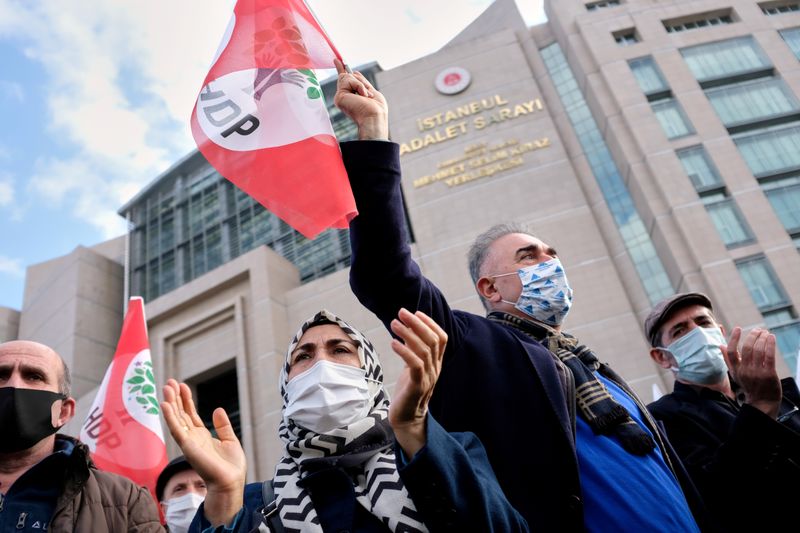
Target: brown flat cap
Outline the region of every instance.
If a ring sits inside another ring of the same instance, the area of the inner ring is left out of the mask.
[[[660,344],[659,331],[664,322],[668,320],[673,312],[681,308],[691,305],[700,305],[714,311],[710,300],[705,294],[694,292],[687,292],[674,295],[659,302],[654,306],[644,323],[645,333],[651,345],[655,347]]]

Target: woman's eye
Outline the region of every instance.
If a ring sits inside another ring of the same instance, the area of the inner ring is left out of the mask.
[[[311,356],[307,353],[300,353],[296,355],[294,359],[294,362],[296,362],[307,359]]]
[[[334,352],[335,353],[340,353],[349,354],[350,352],[351,351],[344,347],[337,347]]]

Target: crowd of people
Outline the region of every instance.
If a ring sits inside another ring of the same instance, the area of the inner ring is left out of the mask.
[[[358,300],[383,322],[393,337],[391,349],[405,363],[390,402],[374,344],[334,312],[322,310],[302,324],[289,344],[278,383],[283,412],[278,432],[284,451],[271,479],[246,484],[246,457],[223,408],[213,412],[213,434],[199,417],[188,385],[169,379],[164,388],[163,417],[183,455],[170,462],[156,482],[157,495],[169,532],[320,531],[642,531],[661,532],[781,530],[800,494],[800,393],[794,380],[777,377],[775,336],[764,329],[726,331],[713,314],[713,303],[702,293],[679,293],[655,305],[643,325],[653,362],[675,373],[674,390],[649,406],[588,346],[562,328],[573,301],[567,270],[552,246],[516,224],[495,225],[477,237],[468,254],[468,269],[487,313],[480,315],[452,309],[441,291],[425,277],[411,255],[400,186],[399,148],[389,140],[387,102],[366,78],[337,64],[339,75],[335,104],[358,125],[359,139],[340,146],[360,215],[351,222],[352,264],[349,283]],[[158,511],[147,490],[120,476],[95,469],[84,444],[56,432],[75,414],[68,367],[52,348],[30,341],[0,343],[0,531],[163,531]]]

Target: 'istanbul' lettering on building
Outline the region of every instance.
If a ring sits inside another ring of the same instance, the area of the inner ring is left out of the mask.
[[[400,155],[415,152],[426,147],[455,138],[467,133],[469,124],[467,120],[451,123],[453,121],[463,117],[493,109],[500,105],[506,106],[497,108],[494,112],[488,115],[482,114],[472,119],[472,125],[477,131],[492,125],[543,110],[543,104],[539,98],[513,105],[508,105],[508,101],[496,94],[493,98],[473,102],[449,111],[423,118],[417,121],[420,131],[426,131],[438,125],[446,125],[446,126],[427,133],[423,136],[413,138],[407,142],[400,144]]]

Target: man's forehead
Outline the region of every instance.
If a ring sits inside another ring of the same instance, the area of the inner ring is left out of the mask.
[[[664,321],[664,325],[662,327],[662,331],[665,329],[681,322],[695,318],[699,316],[708,316],[713,318],[713,314],[711,310],[704,306],[699,304],[691,304],[674,310]]]
[[[51,364],[57,365],[59,362],[59,357],[57,353],[45,345],[30,341],[12,341],[0,344],[0,361],[11,359],[23,359],[32,363],[37,363],[49,366]]]
[[[549,246],[541,240],[534,236],[522,233],[514,233],[505,235],[499,238],[492,243],[492,248],[494,252],[502,255],[506,258],[511,257],[516,254],[519,249],[531,246],[537,246],[546,248]]]

